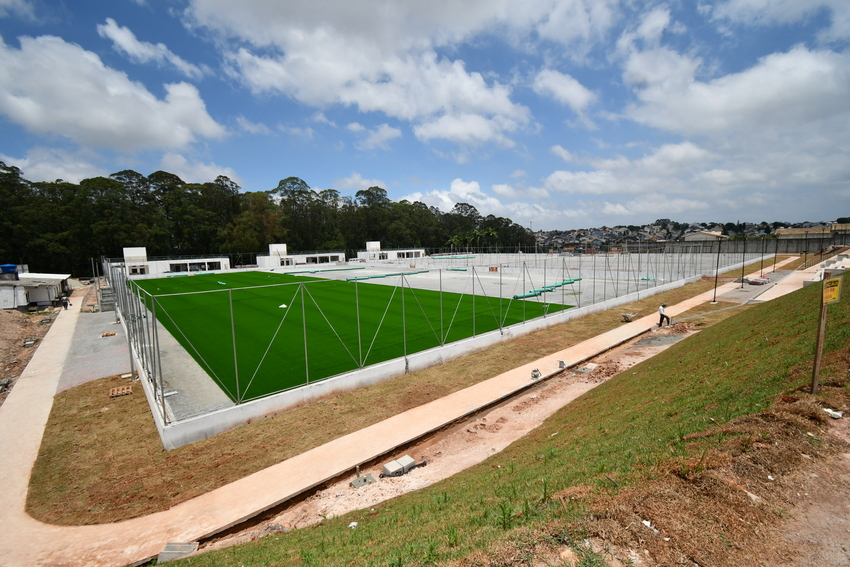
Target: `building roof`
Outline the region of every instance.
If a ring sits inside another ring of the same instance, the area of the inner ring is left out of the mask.
[[[775,234],[778,236],[790,236],[805,237],[807,234],[813,236],[818,234],[825,235],[830,234],[832,230],[830,227],[812,227],[808,228],[780,228],[776,229]]]
[[[37,273],[21,273],[23,274],[18,274],[20,285],[31,286],[56,285],[72,276],[69,274],[59,274]]]
[[[730,237],[724,235],[719,231],[710,231],[700,230],[702,231],[689,232],[682,235],[685,240],[694,239],[716,238],[727,239]]]

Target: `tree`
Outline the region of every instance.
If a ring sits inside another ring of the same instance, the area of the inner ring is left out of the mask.
[[[0,262],[24,263],[24,246],[27,241],[26,228],[22,223],[22,216],[30,201],[31,189],[30,183],[23,178],[21,170],[13,166],[8,166],[0,160],[0,213]]]
[[[366,190],[359,191],[354,195],[358,206],[358,213],[362,216],[365,232],[366,240],[371,241],[380,240],[391,220],[390,207],[390,201],[385,190],[379,187],[373,186]]]
[[[281,213],[268,192],[252,192],[242,194],[244,210],[230,223],[223,229],[221,251],[225,253],[248,252],[256,252],[267,250],[269,244],[278,242],[281,235]]]

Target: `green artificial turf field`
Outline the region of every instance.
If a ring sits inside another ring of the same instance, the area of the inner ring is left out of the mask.
[[[500,316],[506,326],[572,307],[532,300],[513,300],[416,289],[398,286],[358,283],[261,272],[241,272],[229,274],[208,274],[133,282],[155,298],[157,318],[234,401],[247,401],[363,367],[498,329]],[[234,363],[234,333],[236,359]]]

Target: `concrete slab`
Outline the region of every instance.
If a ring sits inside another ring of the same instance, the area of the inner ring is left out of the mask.
[[[103,312],[99,313],[80,313],[72,334],[69,354],[64,364],[59,383],[57,393],[99,378],[129,372],[130,367],[127,340],[122,326],[115,322],[115,313]],[[103,332],[116,332],[113,336],[101,337]]]
[[[198,550],[199,544],[198,542],[192,542],[190,543],[168,543],[163,550],[157,557],[157,564],[160,564],[169,561],[182,558]]]

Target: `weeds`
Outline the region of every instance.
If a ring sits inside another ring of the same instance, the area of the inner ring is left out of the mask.
[[[498,525],[504,530],[508,530],[513,526],[514,506],[508,499],[504,499],[500,501],[497,509],[498,513],[497,520]]]

